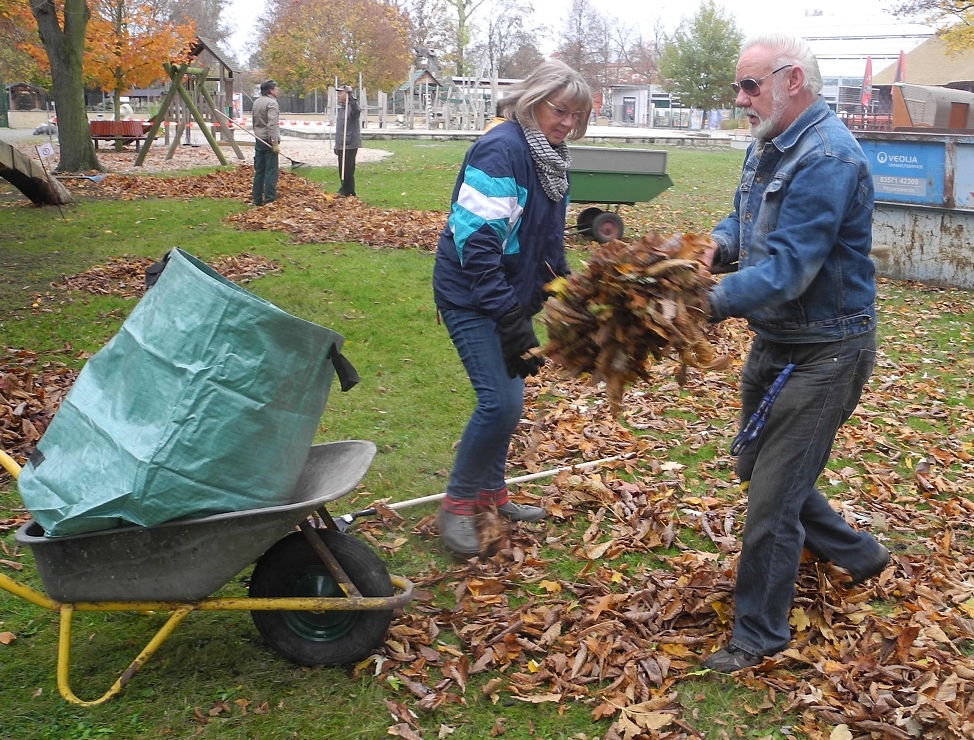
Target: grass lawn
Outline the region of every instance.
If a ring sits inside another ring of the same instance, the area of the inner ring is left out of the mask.
[[[736,430],[736,378],[748,336],[730,321],[721,340],[737,357],[727,372],[692,373],[685,387],[674,383],[672,362],[657,365],[654,381],[630,389],[621,418],[611,417],[600,390],[548,370],[528,387],[529,404],[510,460],[510,475],[628,452],[633,457],[587,474],[564,474],[519,487],[519,494],[544,502],[554,516],[513,534],[501,556],[473,565],[454,562],[430,532],[431,504],[358,521],[351,530],[380,555],[390,571],[415,581],[417,598],[394,621],[386,643],[367,662],[344,668],[302,667],[282,659],[264,643],[246,612],[197,612],[188,617],[116,699],[88,709],[61,700],[56,682],[58,615],[0,590],[0,737],[21,740],[103,738],[408,738],[588,740],[616,738],[852,738],[950,735],[974,700],[974,540],[974,431],[970,293],[884,281],[880,283],[881,357],[856,417],[841,433],[822,485],[851,520],[873,529],[894,552],[895,564],[874,588],[845,593],[825,564],[803,565],[794,618],[795,654],[755,676],[723,679],[697,670],[706,651],[726,640],[743,509],[727,447]],[[59,289],[58,281],[121,256],[155,258],[177,246],[206,261],[247,252],[280,267],[244,287],[290,313],[338,331],[362,381],[346,394],[333,387],[317,440],[368,439],[379,451],[358,489],[331,507],[333,515],[441,492],[473,395],[431,299],[432,252],[419,249],[378,249],[355,243],[292,243],[284,232],[236,230],[224,217],[247,209],[242,202],[213,198],[108,200],[86,197],[64,211],[28,207],[13,189],[0,182],[0,330],[6,350],[36,353],[36,372],[59,365],[77,369],[115,334],[137,299]],[[621,209],[629,232],[707,232],[731,204],[742,152],[670,149],[669,170],[675,186],[651,202]],[[375,208],[446,211],[465,143],[383,141],[392,157],[357,168],[357,188],[362,199]],[[104,693],[165,619],[159,612],[75,615],[70,685],[82,699]],[[41,590],[32,556],[14,543],[14,523],[25,514],[14,481],[0,477],[0,574]],[[568,240],[572,263],[580,268],[594,244],[576,236]],[[245,596],[247,569],[219,594]],[[334,188],[332,170],[301,171],[310,180]]]

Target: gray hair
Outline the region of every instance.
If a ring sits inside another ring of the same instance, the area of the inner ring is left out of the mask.
[[[767,49],[770,53],[772,60],[771,68],[776,68],[786,65],[793,65],[801,68],[804,73],[804,80],[803,87],[818,95],[824,86],[817,59],[808,45],[803,39],[784,34],[764,34],[751,37],[747,39],[741,49],[741,53],[755,46]]]
[[[525,79],[511,87],[503,99],[503,114],[506,119],[520,122],[530,128],[539,128],[534,109],[551,95],[560,94],[565,105],[571,105],[581,116],[575,123],[567,138],[574,140],[580,139],[585,136],[593,104],[591,91],[587,83],[579,73],[560,60],[550,60],[542,63]]]
[[[260,91],[261,95],[268,95],[270,91],[278,87],[277,83],[272,78],[263,82],[260,86]]]

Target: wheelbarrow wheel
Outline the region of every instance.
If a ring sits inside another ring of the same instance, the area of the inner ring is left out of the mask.
[[[622,219],[618,214],[610,212],[604,212],[595,217],[590,228],[591,235],[594,240],[601,244],[607,243],[615,239],[621,239],[624,233],[624,225]]]
[[[393,617],[392,610],[326,611],[254,610],[251,614],[257,629],[270,646],[289,660],[302,665],[344,665],[362,660],[380,643],[387,631]],[[344,597],[345,593],[315,552],[302,533],[295,532],[276,543],[257,562],[251,577],[250,596],[258,598],[291,597]],[[393,587],[388,572],[380,558],[365,544],[351,535],[325,529],[316,530],[349,578],[364,597],[389,597],[393,595]]]
[[[579,212],[576,219],[576,226],[578,233],[587,236],[591,236],[591,227],[596,217],[603,213],[602,209],[597,207],[592,206],[586,208]]]

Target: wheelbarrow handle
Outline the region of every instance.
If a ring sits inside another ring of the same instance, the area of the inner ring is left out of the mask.
[[[22,467],[8,454],[0,448],[0,465],[16,480],[19,476]]]

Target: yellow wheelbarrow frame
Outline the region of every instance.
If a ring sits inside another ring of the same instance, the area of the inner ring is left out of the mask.
[[[412,598],[413,584],[402,576],[389,575],[389,580],[397,593],[391,596],[363,596],[325,544],[308,517],[314,512],[329,530],[338,530],[322,502],[344,494],[333,489],[323,493],[319,490],[311,490],[312,497],[285,507],[269,507],[278,512],[290,509],[301,517],[297,526],[345,595],[341,597],[278,596],[265,598],[243,597],[208,597],[182,601],[178,599],[98,600],[58,600],[0,574],[0,588],[41,607],[59,613],[59,633],[57,667],[57,684],[60,695],[70,703],[86,707],[103,704],[118,694],[189,614],[195,611],[237,611],[328,612],[389,611],[405,606]],[[75,612],[123,612],[169,612],[170,616],[108,690],[98,699],[82,700],[72,690],[69,682],[72,623]],[[335,462],[349,443],[312,446],[312,455],[306,468],[315,474],[309,478],[314,479],[322,466],[313,464]],[[21,467],[4,451],[0,450],[0,463],[16,480]],[[187,521],[182,526],[192,526],[235,517],[231,514]],[[235,569],[235,574],[247,566],[248,560]],[[366,469],[374,451],[374,445],[365,464]],[[261,515],[262,510],[239,513]],[[362,475],[353,475],[356,483]],[[285,532],[294,530],[292,524]]]

